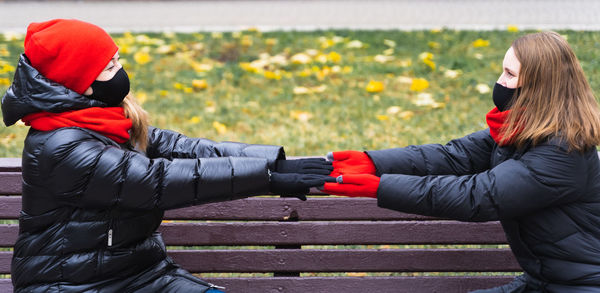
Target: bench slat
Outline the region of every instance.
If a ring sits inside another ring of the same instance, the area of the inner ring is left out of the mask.
[[[356,293],[372,292],[385,293],[427,293],[434,292],[461,293],[473,290],[499,286],[510,282],[514,278],[510,276],[466,276],[464,277],[270,277],[264,278],[260,277],[236,278],[207,278],[206,281],[225,287],[227,292],[261,293],[266,292],[296,293],[305,292],[333,292]],[[13,287],[10,279],[0,279],[0,292],[13,292]]]
[[[452,221],[396,221],[382,222],[298,222],[276,223],[267,222],[231,223],[163,223],[159,229],[168,245],[337,245],[402,244],[501,244],[507,243],[502,227],[498,222],[480,223],[471,223]]]
[[[226,223],[163,223],[159,229],[166,244],[172,246],[225,245],[357,245],[382,244],[503,244],[507,243],[502,227],[498,222],[480,223],[470,223],[451,221],[391,221],[389,222],[296,222],[276,223],[268,222]],[[18,234],[18,224],[0,224],[0,247],[13,246]]]
[[[172,250],[167,253],[179,264],[192,273],[211,272],[351,272],[491,272],[512,272],[521,270],[509,249],[401,249],[379,250],[343,250],[270,249],[266,250]],[[0,251],[0,274],[9,274],[12,252]]]
[[[277,198],[256,197],[225,202],[207,204],[174,210],[167,211],[164,219],[173,220],[193,220],[197,219],[214,220],[255,220],[278,221],[294,219],[311,221],[315,220],[427,220],[436,218],[398,212],[378,207],[375,199],[365,198],[330,197],[311,197],[305,202],[292,198],[281,199]],[[0,196],[0,219],[18,219],[21,203],[21,196]]]
[[[22,193],[22,177],[21,172],[2,172],[0,175],[0,195],[16,195]]]
[[[170,251],[169,255],[178,263],[191,272],[425,272],[429,271],[448,272],[492,272],[521,271],[520,267],[509,249],[416,249],[364,250],[331,250],[282,249],[278,250],[214,250],[192,251],[180,250]]]
[[[9,158],[3,157],[5,158],[0,158],[0,172],[21,172],[22,168],[21,167],[22,158]]]
[[[227,292],[261,293],[266,292],[298,293],[303,292],[333,292],[356,293],[372,292],[383,293],[429,293],[433,292],[462,293],[473,290],[494,287],[509,283],[515,277],[509,276],[468,276],[464,277],[305,277],[301,278],[295,277],[246,278],[210,278],[206,281],[225,287]]]
[[[19,228],[17,224],[0,224],[0,247],[9,247],[13,246],[17,239],[18,235]]]
[[[4,196],[0,195],[0,219],[17,219],[21,210],[21,196]],[[0,178],[2,175],[0,172]]]

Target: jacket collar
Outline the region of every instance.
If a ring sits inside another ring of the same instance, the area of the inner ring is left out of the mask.
[[[100,101],[88,98],[55,82],[49,80],[31,66],[26,56],[22,54],[18,63],[15,73],[12,85],[7,90],[2,99],[2,109],[3,119],[6,126],[10,126],[26,115],[29,114],[43,111],[55,113],[92,107],[106,107],[107,105]]]

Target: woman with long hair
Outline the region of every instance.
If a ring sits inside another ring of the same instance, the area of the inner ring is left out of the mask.
[[[323,185],[331,168],[324,159],[285,160],[283,147],[229,142],[218,143],[207,139],[190,138],[178,133],[149,126],[146,112],[128,95],[130,88],[128,75],[120,64],[117,46],[107,33],[95,25],[76,20],[57,19],[29,25],[24,45],[24,52],[19,61],[13,82],[2,99],[3,122],[9,126],[20,120],[31,127],[25,140],[22,158],[23,192],[18,238],[14,247],[11,274],[15,292],[221,292],[218,286],[202,281],[178,266],[167,256],[164,242],[157,230],[165,210],[271,193],[304,198],[310,187]]]
[[[496,107],[485,115],[489,128],[451,141],[445,145],[432,144],[366,152],[348,151],[331,153],[337,183],[326,183],[324,191],[332,194],[376,198],[380,207],[409,213],[448,218],[464,221],[501,221],[512,251],[525,273],[506,286],[476,292],[600,292],[600,164],[596,147],[600,142],[600,113],[597,102],[577,58],[565,39],[555,32],[541,32],[522,36],[514,41],[504,57],[503,71],[493,89],[493,100]]]

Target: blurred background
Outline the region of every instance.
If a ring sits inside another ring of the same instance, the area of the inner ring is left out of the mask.
[[[132,81],[132,93],[150,114],[153,125],[178,131],[189,136],[257,143],[284,145],[289,156],[322,155],[331,150],[352,149],[379,149],[426,143],[442,143],[486,127],[484,115],[492,108],[491,89],[501,72],[502,60],[512,41],[521,35],[541,30],[556,30],[564,36],[574,48],[595,92],[600,90],[598,79],[600,1],[483,0],[335,1],[289,1],[267,0],[203,1],[0,1],[0,92],[4,93],[11,84],[18,58],[23,51],[23,39],[28,23],[58,18],[76,18],[99,25],[111,34],[120,48],[121,60]],[[28,127],[19,124],[11,127],[0,127],[0,157],[19,157]]]

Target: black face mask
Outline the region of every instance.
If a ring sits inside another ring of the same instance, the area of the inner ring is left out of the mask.
[[[495,83],[493,90],[493,101],[499,111],[503,111],[507,110],[511,103],[512,99],[517,97],[519,93],[518,93],[517,89],[513,89],[505,87],[498,83]],[[515,91],[517,93],[515,96]]]
[[[130,84],[128,76],[124,69],[120,68],[117,72],[113,78],[107,81],[94,81],[91,86],[93,93],[89,97],[106,103],[109,106],[118,106],[124,99],[129,92],[130,88]]]

